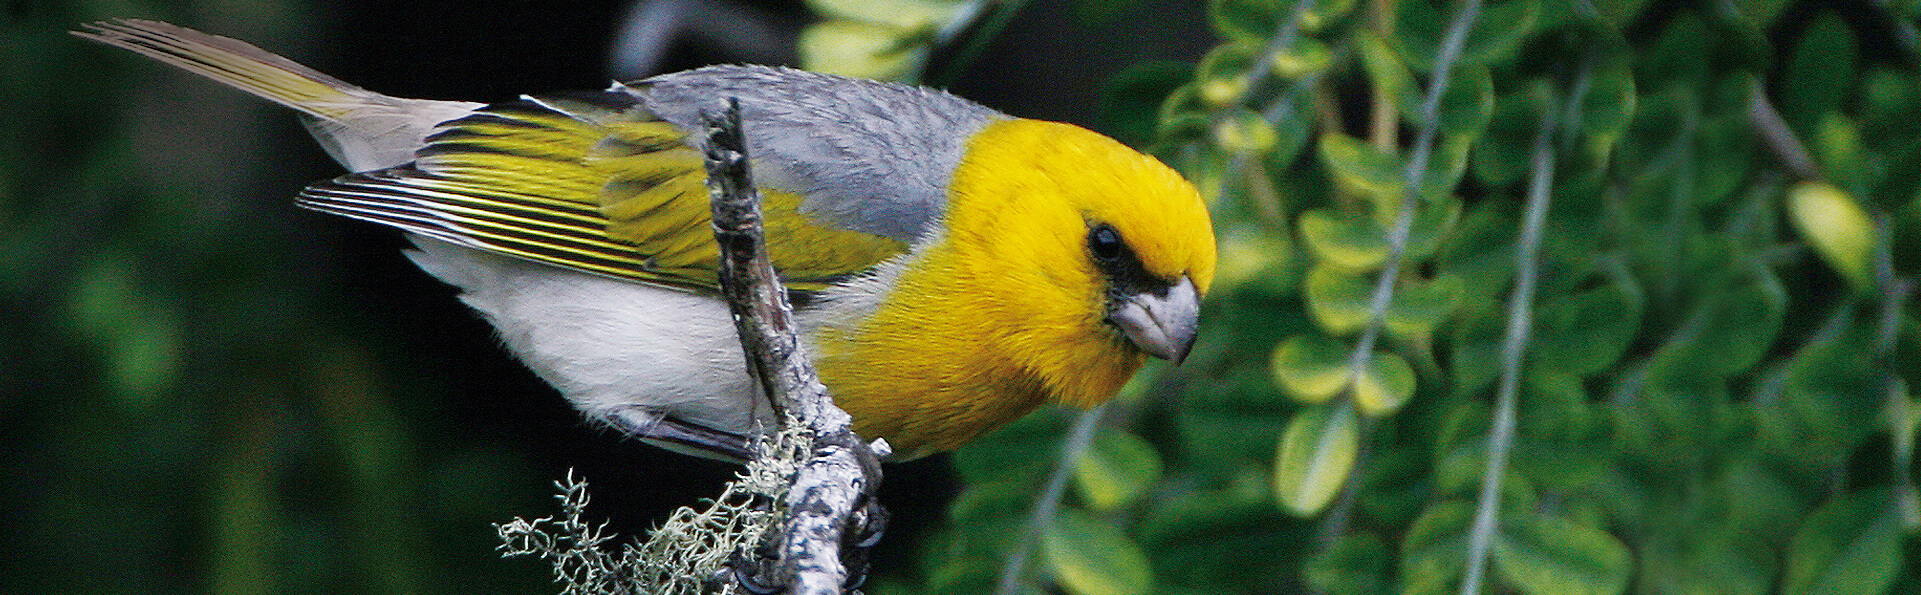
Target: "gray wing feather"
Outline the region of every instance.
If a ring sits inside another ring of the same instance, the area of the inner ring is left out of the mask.
[[[664,75],[615,88],[634,94],[656,116],[689,130],[702,131],[701,114],[718,110],[728,96],[739,99],[758,178],[767,186],[797,191],[808,197],[801,206],[802,213],[829,225],[915,243],[944,212],[948,182],[966,147],[965,142],[984,125],[1008,116],[939,90],[762,66],[717,66]],[[705,141],[697,132],[687,140],[699,148]]]

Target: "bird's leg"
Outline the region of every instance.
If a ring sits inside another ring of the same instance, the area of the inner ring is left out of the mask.
[[[624,432],[660,447],[690,455],[740,462],[751,460],[755,456],[748,437],[687,422],[653,411],[641,408],[624,408],[610,416],[613,424]]]
[[[851,545],[842,550],[842,561],[848,575],[843,587],[851,592],[863,585],[870,567],[872,549],[880,542],[891,514],[874,496],[868,495],[863,498],[864,502],[848,520],[847,534],[842,541]]]
[[[740,550],[735,551],[729,564],[734,574],[733,580],[743,591],[752,595],[773,595],[787,590],[787,581],[779,575],[777,540],[766,539],[750,551]]]

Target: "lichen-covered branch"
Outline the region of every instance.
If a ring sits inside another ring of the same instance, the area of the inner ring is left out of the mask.
[[[737,100],[730,99],[726,111],[708,116],[705,150],[709,186],[713,199],[713,223],[720,250],[719,284],[732,313],[751,370],[774,411],[792,413],[814,436],[811,456],[796,474],[787,502],[791,514],[769,538],[778,557],[773,566],[744,573],[745,578],[761,586],[784,587],[791,593],[814,595],[842,592],[850,573],[843,561],[843,541],[862,539],[878,511],[870,499],[882,476],[875,448],[886,449],[883,442],[871,447],[851,431],[851,417],[834,404],[815,371],[798,334],[790,306],[766,252],[761,225],[760,196],[753,183]]]

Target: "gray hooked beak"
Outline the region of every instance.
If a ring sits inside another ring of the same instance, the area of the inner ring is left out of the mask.
[[[1169,287],[1160,296],[1150,292],[1135,293],[1121,298],[1111,306],[1106,320],[1117,326],[1132,343],[1146,353],[1178,364],[1185,358],[1192,346],[1197,332],[1199,311],[1199,295],[1190,279],[1183,277],[1180,282]]]

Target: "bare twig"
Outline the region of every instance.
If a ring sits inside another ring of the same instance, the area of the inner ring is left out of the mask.
[[[1054,521],[1076,461],[1089,449],[1097,428],[1109,405],[1104,404],[1082,412],[1071,428],[1069,437],[1062,445],[1060,456],[1040,494],[1036,497],[1034,507],[1030,513],[1024,538],[1016,542],[993,593],[995,595],[1010,595],[1019,591],[1026,574],[1026,566],[1032,554],[1033,545]]]
[[[1388,229],[1387,243],[1388,255],[1369,297],[1369,320],[1348,359],[1347,367],[1351,382],[1364,370],[1374,354],[1375,346],[1385,326],[1385,321],[1399,277],[1402,271],[1416,213],[1427,182],[1426,174],[1431,153],[1439,132],[1439,115],[1440,103],[1450,81],[1452,67],[1462,54],[1468,34],[1480,16],[1481,0],[1464,0],[1451,18],[1436,57],[1430,83],[1421,105],[1419,128],[1404,173],[1405,187],[1393,226]]]
[[[881,479],[878,450],[886,451],[885,443],[878,440],[872,449],[851,430],[851,417],[836,406],[819,380],[795,326],[791,307],[767,255],[761,227],[760,196],[752,181],[737,100],[730,99],[725,112],[706,116],[708,137],[705,149],[715,234],[720,250],[719,282],[732,313],[750,369],[771,405],[800,419],[813,434],[812,455],[797,473],[787,499],[790,515],[770,539],[778,559],[774,567],[748,573],[748,577],[763,586],[785,586],[790,593],[817,595],[841,593],[851,573],[843,562],[842,541],[863,539],[877,510],[871,498]]]
[[[1748,116],[1751,125],[1770,152],[1792,173],[1799,179],[1814,179],[1820,177],[1820,172],[1805,146],[1786,123],[1767,97],[1762,85],[1757,81],[1751,86]]]
[[[1467,555],[1460,594],[1471,595],[1480,593],[1493,543],[1498,530],[1502,484],[1516,431],[1518,401],[1525,357],[1532,335],[1534,298],[1540,274],[1539,250],[1543,240],[1546,213],[1550,205],[1555,163],[1554,138],[1557,133],[1553,110],[1546,110],[1533,149],[1530,180],[1520,236],[1517,240],[1515,286],[1509,297],[1507,323],[1501,350],[1502,373],[1497,393],[1496,407],[1488,438],[1486,466],[1470,531]]]

